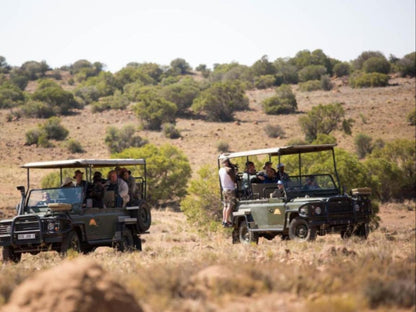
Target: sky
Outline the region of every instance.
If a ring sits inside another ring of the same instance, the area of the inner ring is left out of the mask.
[[[266,55],[270,61],[280,58],[295,56],[298,51],[321,49],[327,56],[343,61],[350,61],[356,58],[364,51],[380,51],[387,57],[393,55],[400,58],[407,54],[415,51],[415,0],[146,0],[0,0],[0,53],[9,65],[20,66],[27,61],[45,61],[53,68],[69,65],[80,59],[104,63],[105,69],[116,72],[131,62],[143,63],[148,62],[167,65],[176,58],[185,59],[193,68],[203,63],[210,69],[214,64],[236,62],[249,66]]]

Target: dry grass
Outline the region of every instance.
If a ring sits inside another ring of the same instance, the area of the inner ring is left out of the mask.
[[[403,223],[401,229],[395,229],[395,224],[384,224],[382,229],[372,233],[367,241],[357,239],[343,240],[337,235],[320,237],[314,242],[302,244],[277,238],[271,241],[261,240],[258,246],[232,245],[228,232],[210,233],[204,237],[200,237],[187,227],[183,214],[165,211],[155,211],[151,234],[146,236],[143,252],[119,253],[110,248],[100,248],[88,255],[69,254],[69,257],[88,257],[94,259],[132,293],[147,311],[259,311],[291,310],[316,311],[323,306],[327,312],[337,306],[337,311],[379,310],[394,309],[410,310],[414,308],[415,296],[415,233],[414,212],[398,206],[388,206],[382,206],[382,216],[397,213],[405,215],[407,221]],[[6,300],[13,288],[34,272],[54,266],[62,260],[55,252],[24,256],[22,262],[16,265],[2,265],[1,272],[0,286],[0,302]]]

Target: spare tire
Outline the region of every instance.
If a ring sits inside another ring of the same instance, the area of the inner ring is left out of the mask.
[[[150,227],[151,223],[151,215],[150,208],[148,204],[144,202],[142,202],[138,209],[137,222],[138,228],[140,233],[146,232]]]

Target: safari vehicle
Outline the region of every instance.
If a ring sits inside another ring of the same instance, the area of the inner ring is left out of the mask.
[[[259,236],[270,240],[278,235],[285,239],[304,241],[314,240],[317,235],[324,235],[330,233],[340,233],[343,238],[355,235],[366,239],[368,235],[370,218],[372,213],[370,199],[371,189],[366,187],[352,189],[350,194],[343,194],[338,177],[334,148],[334,144],[324,144],[322,145],[303,145],[280,147],[223,154],[218,157],[218,167],[222,159],[227,158],[232,162],[239,162],[244,165],[246,161],[252,160],[257,161],[259,156],[265,160],[278,164],[282,162],[282,158],[292,163],[291,170],[297,167],[295,175],[290,175],[285,184],[286,197],[280,198],[272,198],[271,195],[277,187],[276,183],[255,183],[249,182],[248,187],[243,182],[243,173],[239,170],[237,165],[233,165],[237,174],[236,206],[232,214],[232,243],[258,243]],[[314,155],[308,153],[319,153],[319,160],[326,156],[334,166],[331,172],[310,172],[311,160]],[[307,180],[314,180],[313,187],[307,187]]]
[[[151,220],[150,209],[146,202],[146,163],[144,159],[106,159],[102,160],[88,159],[75,159],[69,160],[27,163],[21,167],[27,169],[27,191],[23,185],[17,187],[21,194],[21,199],[16,208],[18,214],[11,219],[0,220],[0,246],[3,246],[3,261],[19,262],[23,253],[36,254],[40,252],[53,250],[64,254],[70,249],[86,253],[91,251],[98,246],[113,246],[121,251],[135,249],[141,250],[141,241],[140,234],[146,233],[150,226]],[[73,173],[75,169],[85,170],[87,181],[91,181],[93,176],[92,171],[104,170],[105,172],[117,167],[124,167],[132,171],[138,190],[135,200],[131,200],[125,207],[117,207],[114,191],[104,192],[104,205],[100,207],[93,207],[92,202],[87,196],[83,196],[83,187],[62,187],[30,189],[30,172],[35,169],[47,169],[48,174],[52,168],[59,170],[59,177],[62,185],[64,172],[69,172]],[[136,177],[139,173],[141,177]]]

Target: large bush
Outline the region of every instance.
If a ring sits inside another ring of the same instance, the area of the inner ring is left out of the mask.
[[[76,101],[72,93],[64,90],[57,84],[50,80],[47,79],[40,81],[37,89],[32,95],[32,99],[43,103],[50,108],[54,115],[66,115],[70,113],[74,108],[78,108],[81,106]],[[32,110],[26,110],[23,108],[24,112],[31,117],[45,118],[50,116],[42,116],[42,114]]]
[[[377,87],[384,87],[388,85],[389,80],[389,76],[385,74],[377,73],[359,73],[352,75],[349,80],[349,83],[352,88]]]
[[[365,62],[366,61],[371,58],[374,57],[378,57],[385,58],[385,57],[381,52],[377,51],[364,51],[353,61],[353,65],[354,69],[362,69]]]
[[[170,64],[170,73],[173,75],[182,75],[186,74],[192,70],[191,66],[183,59],[181,58],[177,58],[173,60],[172,60]]]
[[[69,133],[67,129],[60,124],[61,120],[57,117],[51,117],[46,121],[43,124],[39,124],[37,129],[32,129],[26,132],[25,135],[26,139],[25,144],[28,145],[36,144],[37,146],[48,147],[54,146],[49,142],[50,138],[58,141],[62,141],[66,139]]]
[[[220,199],[220,194],[218,182],[218,170],[205,165],[197,172],[198,176],[195,179],[191,180],[187,190],[188,194],[185,198],[183,198],[180,204],[182,210],[187,218],[188,222],[197,227],[199,231],[204,232],[209,229],[214,230],[218,227],[219,221],[221,221],[222,215],[222,207]]]
[[[296,98],[289,85],[284,84],[276,89],[276,95],[264,100],[262,104],[265,114],[287,114],[295,112],[297,108],[297,103]]]
[[[151,144],[147,144],[140,148],[129,148],[122,151],[121,153],[112,155],[116,158],[142,158],[146,159],[147,169],[147,175],[148,199],[151,204],[162,204],[166,202],[177,201],[187,194],[186,188],[188,181],[191,176],[191,170],[189,162],[187,158],[183,152],[177,148],[171,145],[164,145],[160,147]]]
[[[111,153],[117,153],[122,151],[127,148],[134,147],[140,147],[148,143],[148,141],[135,134],[136,132],[134,126],[130,125],[125,125],[120,129],[110,126],[106,130],[105,142]]]
[[[387,59],[384,57],[372,57],[368,59],[363,63],[363,68],[364,72],[369,73],[378,73],[387,74],[390,72],[390,68],[391,66]]]
[[[191,78],[185,78],[176,83],[170,84],[164,87],[160,90],[160,94],[167,100],[176,104],[179,114],[184,114],[188,108],[192,105],[194,99],[199,95],[200,91],[199,87],[197,82],[196,82]]]
[[[276,69],[273,65],[268,59],[267,55],[264,55],[261,59],[257,61],[251,66],[251,70],[254,76],[258,76],[273,75],[276,73]]]
[[[334,65],[334,66],[333,70],[335,75],[338,77],[340,77],[345,76],[350,74],[351,70],[351,65],[347,62],[341,62]]]
[[[255,88],[260,89],[264,89],[269,88],[275,85],[276,85],[276,77],[273,75],[263,75],[254,78],[254,84]]]
[[[371,153],[373,147],[372,146],[372,138],[366,134],[360,133],[355,136],[354,141],[355,147],[357,154],[360,159],[364,158],[366,155]]]
[[[397,65],[398,69],[399,70],[402,77],[408,76],[412,77],[416,77],[416,52],[413,52],[406,55],[401,59],[399,60]]]
[[[15,107],[24,103],[25,99],[24,93],[15,85],[7,82],[0,85],[0,109],[5,108],[10,108]]]
[[[298,75],[299,77],[299,81],[303,82],[311,80],[320,80],[321,76],[327,73],[327,70],[325,66],[321,65],[308,65],[299,71]]]
[[[204,112],[206,115],[208,120],[215,121],[229,121],[233,120],[235,111],[247,109],[248,107],[248,99],[245,94],[242,84],[237,81],[228,81],[224,82],[216,82],[207,89],[201,92],[199,96],[194,101],[192,105],[192,109],[197,112]]]
[[[148,74],[139,66],[128,66],[123,68],[115,74],[115,78],[118,86],[122,87],[130,83],[135,83],[140,82],[142,86],[143,85],[150,85],[155,83],[155,80]]]
[[[109,96],[101,97],[98,102],[93,102],[91,105],[91,110],[93,113],[100,112],[113,109],[122,110],[126,109],[129,104],[129,101],[126,96],[125,96],[118,90],[116,90],[113,95]]]
[[[119,87],[117,81],[114,76],[111,72],[106,72],[102,71],[97,75],[99,76],[94,76],[87,79],[81,86],[94,87],[98,90],[99,96],[100,97],[113,95],[113,94]]]
[[[321,133],[328,134],[335,130],[339,128],[344,118],[345,113],[343,108],[340,103],[335,103],[326,105],[319,104],[318,106],[314,106],[310,112],[308,112],[306,116],[301,116],[299,119],[300,126],[305,135],[305,139],[310,142],[317,138],[317,135]]]
[[[45,61],[38,62],[36,61],[29,61],[22,64],[21,68],[29,79],[31,80],[35,80],[44,77],[47,70],[49,70],[49,67]]]
[[[165,99],[158,94],[156,90],[152,89],[146,89],[146,91],[138,96],[138,101],[134,107],[136,114],[145,129],[154,130],[160,130],[163,123],[175,123],[175,117],[177,110],[177,106],[173,103]]]
[[[299,90],[305,92],[307,92],[319,90],[321,89],[321,84],[320,80],[310,80],[305,82],[299,83]]]

